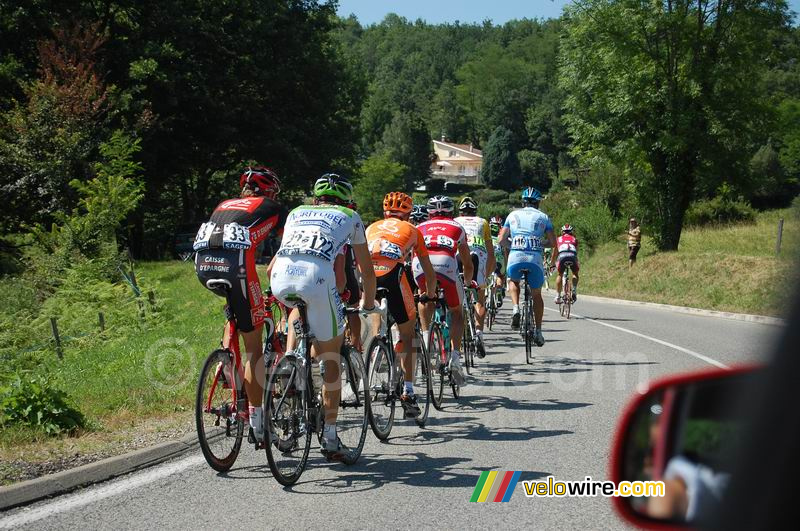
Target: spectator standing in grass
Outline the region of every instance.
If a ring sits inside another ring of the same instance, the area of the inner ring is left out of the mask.
[[[641,246],[641,229],[636,219],[632,217],[629,221],[628,238],[627,243],[629,254],[629,269],[636,262],[636,258]]]

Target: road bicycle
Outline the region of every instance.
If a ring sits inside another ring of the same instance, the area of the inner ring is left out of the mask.
[[[270,469],[276,480],[284,486],[290,486],[297,482],[306,466],[311,444],[311,436],[315,433],[321,446],[325,415],[322,400],[322,385],[315,382],[315,375],[312,371],[311,347],[314,337],[308,326],[306,303],[296,296],[292,300],[300,316],[293,324],[296,335],[297,346],[294,350],[286,352],[272,370],[264,392],[265,446]],[[367,372],[360,353],[352,347],[343,347],[340,353],[338,381],[326,386],[339,385],[341,390],[338,414],[336,423],[337,434],[348,450],[339,460],[349,465],[354,464],[360,456],[365,442],[368,419],[369,401]],[[326,363],[320,363],[321,379],[324,379]],[[335,457],[323,451],[323,455],[330,460]],[[346,313],[355,313],[359,310],[346,310]]]
[[[464,297],[462,301],[462,312],[464,324],[462,335],[462,352],[464,359],[464,366],[469,375],[475,367],[475,361],[477,349],[477,337],[475,325],[475,305],[477,301],[477,289],[469,287],[464,284],[463,274],[459,276],[464,287]]]
[[[528,278],[529,270],[523,269],[521,272],[521,278],[520,285],[521,293],[520,298],[522,302],[520,326],[520,332],[525,344],[526,364],[533,364],[532,350],[534,331],[534,317],[532,305],[532,299],[530,287],[528,283]]]
[[[562,276],[563,280],[563,295],[561,298],[561,302],[559,306],[560,315],[569,320],[571,311],[573,290],[572,285],[572,281],[571,262],[567,261],[564,264],[564,271]]]
[[[365,352],[368,373],[370,406],[368,414],[372,431],[379,440],[387,440],[394,424],[396,406],[404,391],[404,374],[391,337],[391,332],[394,322],[387,308],[387,300],[388,290],[379,288],[376,293],[380,303],[378,309],[368,313],[377,313],[381,319],[377,335],[372,338]],[[419,348],[416,358],[412,380],[420,412],[414,419],[418,427],[424,427],[428,417],[430,405],[431,385],[430,359],[417,323],[412,348]]]
[[[215,470],[222,472],[229,470],[237,459],[244,437],[244,428],[249,426],[249,402],[244,386],[244,373],[238,335],[238,326],[232,311],[230,299],[231,283],[225,279],[209,279],[206,286],[211,290],[222,289],[226,294],[226,304],[224,309],[226,321],[220,348],[213,351],[206,359],[201,370],[196,392],[195,409],[195,420],[200,448],[208,464]],[[273,367],[282,357],[284,347],[280,340],[280,335],[275,332],[275,311],[281,304],[267,291],[265,299],[264,338],[264,363],[267,368]],[[253,437],[251,441],[258,449],[258,444]]]
[[[451,387],[455,400],[460,398],[460,387],[450,370],[450,361],[452,357],[452,352],[449,328],[450,317],[443,295],[442,290],[438,290],[438,299],[429,299],[424,295],[414,298],[419,302],[425,304],[433,302],[436,306],[428,334],[429,340],[427,344],[431,363],[431,401],[436,409],[442,410],[445,381]]]
[[[497,300],[498,289],[496,285],[497,279],[497,273],[493,272],[485,289],[486,309],[486,316],[488,329],[491,331],[497,316],[498,311]]]

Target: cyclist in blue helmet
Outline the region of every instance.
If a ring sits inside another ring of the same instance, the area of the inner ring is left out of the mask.
[[[544,306],[541,291],[545,273],[542,266],[543,262],[542,255],[544,247],[555,247],[556,241],[553,225],[548,215],[538,209],[543,195],[531,186],[522,191],[521,197],[523,208],[514,211],[507,217],[499,235],[499,240],[502,242],[510,240],[510,250],[506,269],[510,284],[509,289],[513,304],[512,329],[519,329],[520,322],[519,303],[520,290],[519,285],[523,270],[528,270],[528,283],[532,292],[535,325],[534,340],[537,346],[543,346],[544,340],[541,329]]]

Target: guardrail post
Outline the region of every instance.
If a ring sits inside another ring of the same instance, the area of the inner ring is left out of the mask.
[[[780,218],[778,222],[777,234],[776,249],[776,255],[779,255],[781,250],[782,236],[783,229],[784,223],[784,219]]]
[[[50,319],[51,327],[56,347],[56,351],[58,355],[59,359],[63,359],[63,352],[59,334],[57,324],[56,318],[52,317]]]

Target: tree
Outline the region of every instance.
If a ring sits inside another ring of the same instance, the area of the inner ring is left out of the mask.
[[[430,169],[432,153],[431,148],[431,141],[426,123],[417,115],[408,113],[396,112],[392,121],[385,131],[377,152],[387,155],[391,159],[405,167],[404,181],[400,189],[411,193],[418,183],[425,182],[430,175]]]
[[[578,0],[566,10],[566,36],[561,49],[561,87],[567,94],[565,119],[579,154],[585,157],[604,157],[623,162],[630,169],[645,169],[644,177],[636,183],[639,200],[650,208],[657,247],[663,250],[677,249],[685,213],[696,188],[715,190],[720,180],[741,181],[747,177],[747,161],[760,143],[768,117],[761,83],[765,68],[763,60],[771,53],[771,42],[762,37],[773,29],[787,26],[787,6],[783,0],[672,0],[645,2],[638,0]]]
[[[386,193],[403,189],[404,176],[409,168],[392,160],[385,154],[376,154],[363,161],[357,173],[354,189],[354,198],[358,206],[358,211],[366,223],[379,219],[383,217],[382,200]]]
[[[524,186],[532,186],[543,192],[549,190],[552,181],[550,177],[551,159],[544,154],[540,152],[532,150],[521,150],[518,155]]]
[[[481,172],[483,180],[489,187],[511,191],[521,187],[521,169],[513,139],[512,131],[500,125],[492,134],[483,151],[483,164]]]

